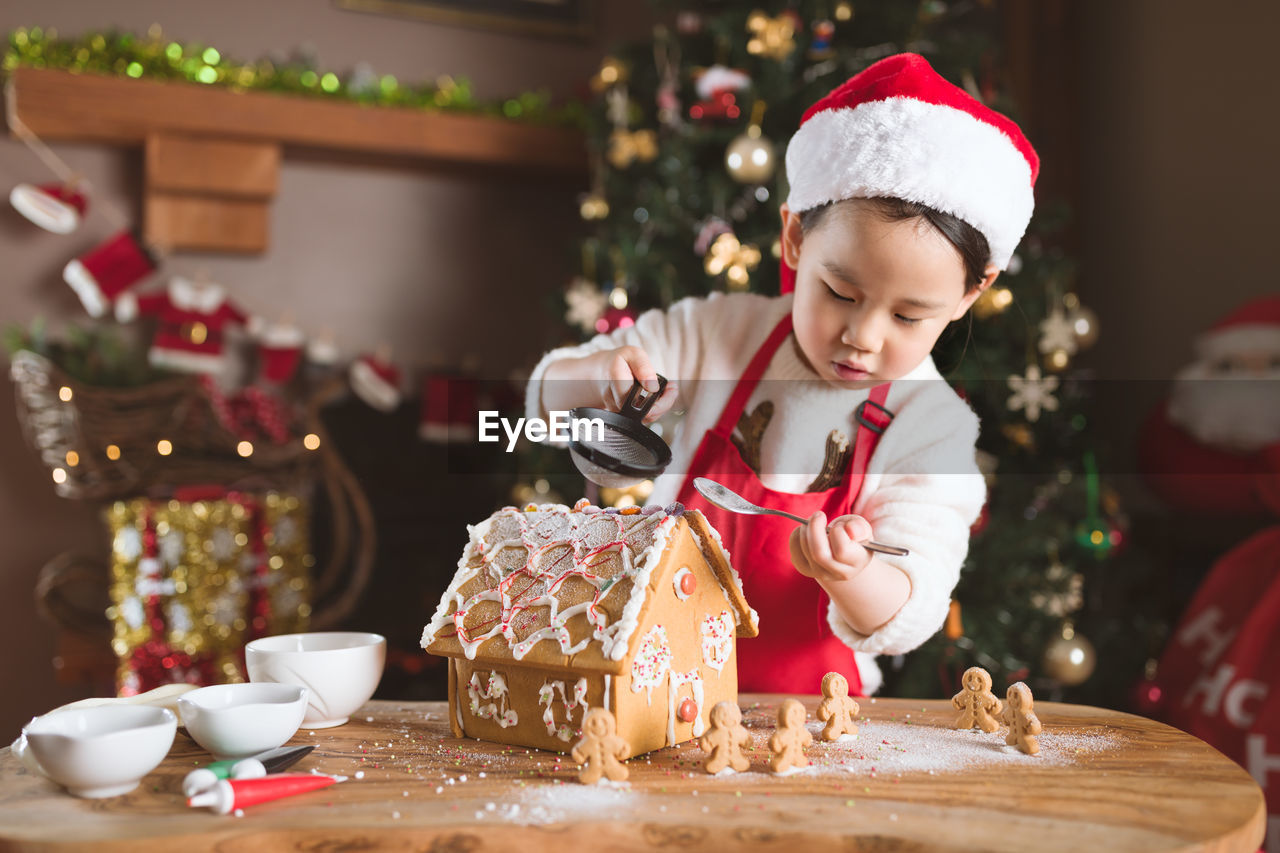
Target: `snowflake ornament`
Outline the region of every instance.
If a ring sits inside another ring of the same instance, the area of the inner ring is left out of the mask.
[[[581,328],[584,333],[594,333],[597,322],[603,315],[608,305],[607,296],[597,284],[582,277],[577,277],[572,281],[565,295],[565,300],[568,307],[565,317],[566,321]]]
[[[1039,365],[1031,364],[1027,369],[1025,376],[1009,375],[1008,384],[1012,392],[1007,404],[1010,411],[1024,410],[1027,420],[1034,423],[1038,421],[1041,411],[1057,411],[1058,401],[1053,394],[1060,382],[1057,376],[1042,377]]]
[[[1078,340],[1073,319],[1068,317],[1061,309],[1055,308],[1051,314],[1039,323],[1040,333],[1039,350],[1043,353],[1049,353],[1060,350],[1069,355],[1074,355],[1078,349]]]

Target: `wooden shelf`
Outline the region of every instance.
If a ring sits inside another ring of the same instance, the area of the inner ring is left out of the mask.
[[[259,92],[239,92],[187,83],[135,80],[24,67],[13,70],[9,111],[45,140],[96,141],[111,144],[147,146],[147,235],[173,248],[223,249],[227,251],[263,251],[267,245],[265,230],[255,238],[238,233],[223,241],[216,232],[219,224],[237,218],[236,209],[257,202],[264,212],[275,191],[279,156],[285,146],[305,147],[375,161],[382,157],[397,163],[418,159],[429,165],[493,167],[531,176],[543,175],[585,185],[587,160],[584,135],[575,130],[526,124],[483,116],[426,112]],[[152,223],[155,216],[182,216],[195,210],[194,227],[185,222]],[[254,217],[264,230],[268,216]],[[242,165],[251,177],[237,179]]]

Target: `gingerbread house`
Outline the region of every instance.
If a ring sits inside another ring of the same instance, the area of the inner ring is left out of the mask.
[[[422,646],[430,653],[448,657],[450,720],[455,735],[564,752],[577,739],[588,708],[603,707],[612,712],[634,755],[697,737],[706,729],[708,712],[719,700],[737,701],[736,638],[757,635],[757,617],[743,596],[741,583],[717,534],[700,512],[679,507],[602,509],[581,501],[572,508],[552,504],[503,509],[469,530],[470,537],[452,581],[423,635]]]

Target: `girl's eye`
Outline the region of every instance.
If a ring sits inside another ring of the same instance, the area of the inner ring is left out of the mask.
[[[921,322],[921,318],[912,318],[901,315],[895,315],[897,320],[905,325],[912,326]]]
[[[856,300],[850,297],[844,296],[836,291],[828,285],[826,285],[828,291],[830,295],[839,300],[847,302],[855,302]]]

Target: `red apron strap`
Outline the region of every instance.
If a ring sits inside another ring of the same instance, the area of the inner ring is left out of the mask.
[[[721,414],[714,431],[726,437],[730,436],[765,370],[776,351],[792,330],[792,317],[788,311],[782,318],[754,355]]]
[[[855,409],[855,416],[857,427],[854,448],[844,482],[850,485],[856,477],[860,485],[870,459],[884,430],[888,427],[894,416],[885,406],[891,383],[885,383],[871,389],[868,398]]]

